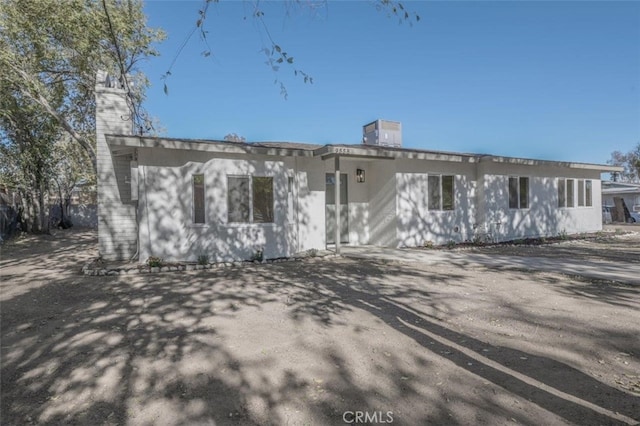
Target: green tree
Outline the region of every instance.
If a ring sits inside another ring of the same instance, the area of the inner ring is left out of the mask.
[[[47,197],[53,166],[52,151],[53,145],[59,136],[60,130],[55,121],[49,116],[45,114],[34,104],[15,93],[10,93],[9,87],[3,84],[0,87],[0,182],[12,188],[18,192],[22,201],[22,222],[26,232],[48,232]]]
[[[81,182],[85,185],[91,185],[95,184],[95,175],[91,172],[90,161],[85,151],[68,137],[65,137],[54,144],[52,155],[53,167],[51,175],[51,186],[56,195],[61,216],[59,225],[64,228],[68,227],[72,224],[69,218],[69,211],[73,192]]]
[[[626,153],[616,150],[611,153],[611,157],[606,163],[616,166],[622,167],[623,171],[619,173],[614,173],[612,177],[614,181],[629,182],[640,182],[640,142],[632,150]]]
[[[55,122],[78,145],[86,152],[95,172],[96,166],[95,139],[95,103],[94,90],[97,71],[103,69],[112,75],[127,76],[121,79],[129,94],[131,114],[142,132],[148,131],[148,118],[140,107],[148,81],[136,66],[140,60],[157,54],[152,45],[163,38],[163,32],[147,27],[141,2],[133,0],[3,0],[0,4],[0,74],[3,86],[10,87],[9,94],[39,107],[39,112]]]

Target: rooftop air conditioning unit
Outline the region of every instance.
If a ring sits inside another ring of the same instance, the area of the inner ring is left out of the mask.
[[[379,119],[363,126],[363,144],[368,145],[372,145],[394,147],[402,147],[402,126],[400,122]]]

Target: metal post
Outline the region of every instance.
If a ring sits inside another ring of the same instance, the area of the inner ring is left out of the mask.
[[[341,234],[340,230],[341,224],[340,212],[341,208],[340,203],[340,163],[339,156],[336,155],[335,160],[335,211],[336,225],[335,232],[335,253],[340,255],[340,238]]]

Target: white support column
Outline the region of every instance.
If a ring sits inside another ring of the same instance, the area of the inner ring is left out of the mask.
[[[340,193],[341,189],[340,184],[340,161],[339,156],[335,155],[335,160],[335,211],[336,224],[335,231],[335,250],[336,254],[340,254],[341,219],[340,214],[341,210],[340,199]]]

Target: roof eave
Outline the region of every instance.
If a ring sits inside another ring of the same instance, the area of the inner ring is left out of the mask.
[[[234,143],[228,142],[187,140],[152,137],[137,136],[115,135],[106,135],[107,142],[110,147],[158,148],[176,150],[193,150],[198,151],[231,154],[248,154],[278,156],[313,156],[313,151],[301,149],[254,146],[247,143]]]
[[[542,165],[558,167],[563,167],[576,169],[597,170],[603,172],[620,172],[623,170],[621,167],[608,165],[585,163],[556,161],[548,160],[542,160],[508,157],[487,155],[480,158],[480,162],[489,162],[519,165],[534,166],[542,166]]]

